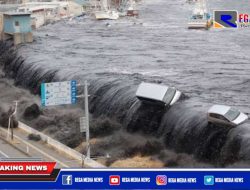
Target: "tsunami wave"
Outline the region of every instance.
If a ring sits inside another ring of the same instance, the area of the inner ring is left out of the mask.
[[[184,98],[170,108],[164,108],[153,105],[143,104],[135,97],[135,93],[138,86],[142,79],[140,77],[132,75],[115,75],[108,73],[100,73],[93,76],[86,74],[73,78],[81,81],[88,80],[89,84],[90,102],[90,112],[94,118],[104,117],[104,116],[121,124],[123,129],[132,134],[143,134],[149,138],[154,137],[161,140],[167,148],[171,149],[179,153],[185,153],[194,155],[198,159],[207,162],[212,163],[217,166],[225,166],[234,164],[236,162],[244,162],[249,163],[250,159],[250,129],[249,122],[234,128],[216,126],[207,122],[205,106],[199,106],[190,104],[188,98]],[[56,70],[48,70],[41,68],[35,64],[26,62],[10,44],[0,42],[0,59],[1,66],[8,77],[14,78],[16,86],[21,86],[28,89],[35,94],[40,94],[40,86],[42,82],[46,82],[59,81],[67,78],[67,76],[60,76]],[[145,80],[152,81],[152,79],[143,79]]]

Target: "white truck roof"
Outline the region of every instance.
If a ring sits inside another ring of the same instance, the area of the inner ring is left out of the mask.
[[[146,98],[161,101],[163,101],[163,99],[169,87],[168,86],[158,85],[160,84],[144,83],[144,82],[140,84],[137,90],[136,95],[138,97]]]
[[[230,106],[220,105],[214,105],[209,109],[208,113],[213,113],[217,114],[224,115],[229,111],[231,107]]]

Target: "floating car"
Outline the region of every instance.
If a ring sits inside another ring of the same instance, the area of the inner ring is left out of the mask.
[[[174,87],[170,87],[162,85],[150,83],[144,83],[144,82],[139,85],[139,86],[136,93],[136,97],[140,100],[145,102],[156,103],[165,106],[172,105],[179,100],[180,96],[181,96],[181,92],[177,90]]]
[[[211,123],[218,124],[235,127],[245,122],[248,118],[249,117],[245,114],[234,108],[229,107],[231,106],[219,105],[215,105],[211,107],[208,112],[208,121]]]

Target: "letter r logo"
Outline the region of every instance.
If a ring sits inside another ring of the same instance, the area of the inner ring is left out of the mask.
[[[237,11],[229,11],[225,10],[227,11],[214,11],[214,28],[237,28],[237,21],[238,15]]]

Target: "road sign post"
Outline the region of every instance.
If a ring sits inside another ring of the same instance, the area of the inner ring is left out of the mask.
[[[77,82],[73,80],[73,81],[58,82],[50,83],[43,83],[41,86],[41,97],[42,105],[45,106],[61,105],[68,104],[75,104],[78,97],[84,97],[85,101],[84,100],[85,113],[85,117],[81,117],[80,120],[80,128],[81,134],[85,132],[86,138],[86,149],[87,149],[85,158],[90,159],[90,144],[89,139],[90,141],[89,126],[89,117],[88,96],[88,85],[87,81],[85,81],[84,86],[84,95],[78,95],[77,97]],[[85,160],[82,160],[82,164],[83,162]]]
[[[88,100],[88,85],[86,80],[85,83],[84,88],[85,104],[85,109],[86,125],[86,135],[87,151],[87,159],[90,159],[90,147],[89,136],[90,138],[89,131],[89,115]]]

